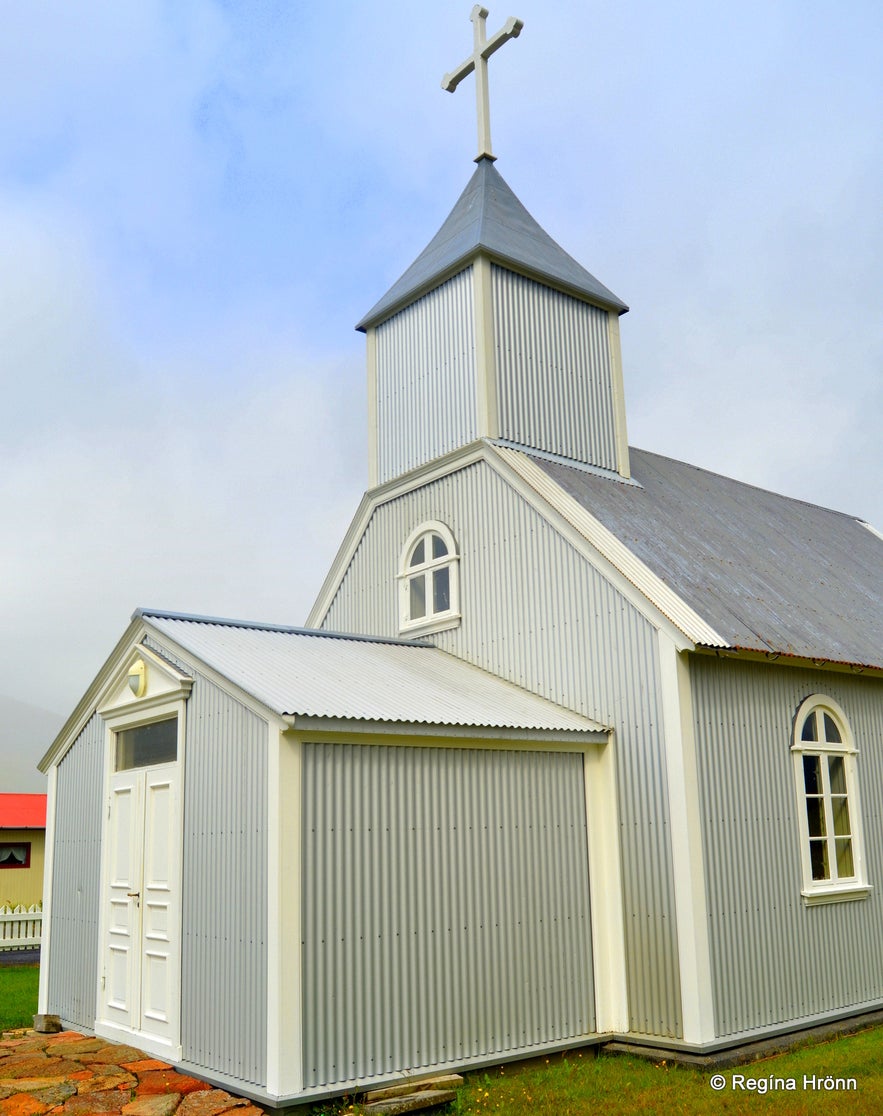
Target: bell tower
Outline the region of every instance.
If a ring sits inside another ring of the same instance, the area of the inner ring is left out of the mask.
[[[522,22],[512,19],[490,39],[485,38],[486,9],[474,7],[475,52],[442,81],[451,92],[465,75],[476,71],[479,152],[475,172],[441,228],[404,274],[355,327],[367,334],[369,422],[369,486],[374,487],[480,438],[544,453],[628,478],[629,470],[618,318],[629,308],[561,248],[530,215],[493,165],[487,97],[487,57],[520,32]]]

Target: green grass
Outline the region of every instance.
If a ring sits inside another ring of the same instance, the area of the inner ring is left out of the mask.
[[[797,1116],[883,1113],[883,1027],[877,1027],[822,1043],[807,1044],[784,1054],[721,1072],[725,1085],[719,1092],[710,1087],[712,1072],[633,1058],[576,1051],[469,1074],[456,1102],[446,1111],[453,1116],[588,1116],[603,1110],[605,1116],[677,1116],[697,1114],[739,1116],[770,1113]],[[39,969],[37,965],[0,967],[0,1030],[30,1025],[36,1009]],[[804,1089],[804,1077],[856,1080],[856,1090]],[[347,1100],[326,1103],[305,1110],[305,1114],[357,1113],[359,1109]],[[748,1087],[748,1081],[767,1083],[770,1077],[796,1082],[795,1091],[768,1088],[766,1094]]]
[[[32,1025],[33,1017],[37,1010],[39,971],[39,965],[22,965],[20,966],[0,966],[0,1030],[15,1028]]]
[[[807,1044],[790,1052],[721,1072],[725,1087],[717,1092],[709,1085],[714,1072],[614,1055],[595,1056],[589,1051],[569,1053],[469,1074],[456,1102],[443,1111],[450,1116],[584,1116],[601,1112],[606,1116],[691,1116],[695,1114],[742,1116],[772,1113],[805,1116],[819,1113],[830,1114],[883,1113],[883,1028],[878,1027],[823,1043]],[[856,1089],[847,1091],[804,1088],[804,1077],[855,1079]],[[358,1113],[359,1108],[347,1101],[329,1102],[309,1110],[313,1116]],[[794,1091],[772,1088],[770,1077],[796,1083]],[[764,1094],[757,1088],[760,1082],[768,1086]]]
[[[581,1116],[602,1111],[608,1116],[621,1116],[638,1112],[645,1116],[672,1116],[676,1114],[718,1114],[779,1113],[800,1116],[815,1113],[883,1113],[883,1029],[874,1028],[721,1072],[725,1087],[717,1092],[709,1085],[714,1072],[627,1057],[573,1053],[530,1063],[512,1064],[469,1077],[453,1110],[458,1116],[500,1113],[509,1116]],[[804,1088],[804,1078],[855,1079],[855,1090],[832,1090]],[[794,1082],[795,1090],[772,1087],[770,1077]]]

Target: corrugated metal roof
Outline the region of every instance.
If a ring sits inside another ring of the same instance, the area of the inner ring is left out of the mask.
[[[792,655],[815,660],[883,667],[883,540],[857,518],[785,497],[649,452],[630,449],[632,474],[642,487],[620,485],[563,464],[534,457],[541,469],[606,527],[734,648]]]
[[[304,629],[286,628],[139,610],[139,614],[148,624],[280,715],[454,726],[563,732],[600,733],[606,731],[602,726],[517,687],[432,646],[332,634]]]
[[[534,450],[529,453],[493,442],[497,454],[544,499],[548,501],[583,537],[641,592],[691,641],[721,648],[729,647],[728,642],[717,632],[676,592],[611,531],[536,464]],[[607,473],[609,482],[622,483],[621,478]],[[554,460],[548,455],[543,455],[546,460]]]
[[[37,793],[0,793],[0,828],[13,829],[45,829],[47,795]]]
[[[623,312],[629,308],[566,252],[543,230],[518,199],[489,159],[481,159],[471,179],[439,231],[415,261],[355,327],[362,330],[384,318],[407,301],[416,292],[430,287],[435,279],[451,272],[483,250],[496,260],[566,287],[596,303]]]

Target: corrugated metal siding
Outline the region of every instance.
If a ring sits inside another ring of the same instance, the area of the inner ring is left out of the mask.
[[[438,518],[452,529],[461,554],[461,626],[433,637],[438,645],[527,689],[604,724],[614,725],[619,787],[628,977],[632,1029],[640,1034],[681,1036],[679,977],[658,666],[656,631],[591,565],[489,467],[478,463],[377,508],[323,624],[327,629],[397,635],[396,573],[402,546],[415,525]]]
[[[189,1062],[259,1086],[266,1083],[267,1045],[267,757],[268,724],[187,664],[175,663],[195,678],[187,707],[184,784],[184,824],[182,986],[181,1014],[183,1057]],[[146,644],[175,662],[166,647],[149,638]]]
[[[105,725],[96,713],[91,718],[58,766],[51,914],[51,945],[49,953],[49,1012],[59,1015],[66,1023],[92,1030],[95,1024],[98,973],[102,807],[104,774]]]
[[[690,663],[704,835],[716,1028],[721,1037],[883,999],[883,887],[883,681],[843,674],[762,664],[748,664],[695,656]],[[813,693],[827,694],[845,709],[859,752],[858,777],[868,874],[874,889],[866,900],[807,908],[803,903],[799,814],[790,748],[793,716],[802,700]]]
[[[607,312],[502,268],[493,265],[492,280],[498,369],[500,437],[517,443],[616,471],[617,461]]]
[[[378,452],[379,483],[476,439],[476,420],[473,289],[471,266],[376,328]]]
[[[340,1086],[384,1072],[425,1069],[591,1035],[595,1028],[583,765],[580,754],[306,744],[304,748],[303,946],[305,1086]]]

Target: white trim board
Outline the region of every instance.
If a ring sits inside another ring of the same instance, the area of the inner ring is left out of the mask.
[[[497,454],[532,488],[569,522],[599,554],[603,557],[645,597],[650,603],[695,644],[724,648],[731,646],[712,627],[607,528],[555,482],[526,453],[499,446],[493,446],[491,451]]]

